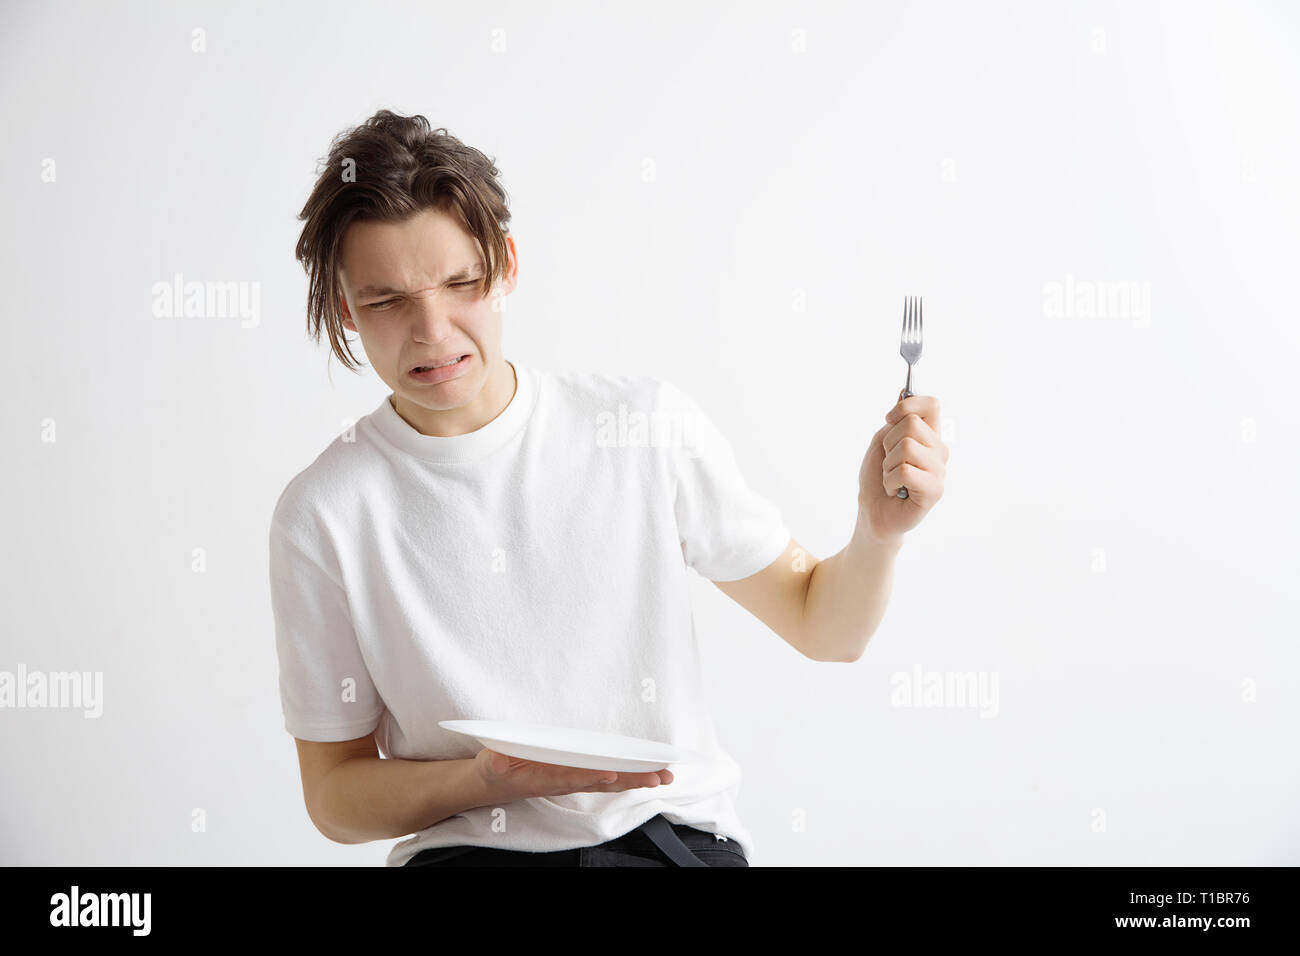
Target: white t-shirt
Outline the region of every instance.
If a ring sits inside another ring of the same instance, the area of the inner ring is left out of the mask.
[[[473,758],[481,744],[437,725],[448,719],[513,720],[603,731],[668,742],[718,758],[716,764],[675,764],[672,784],[613,793],[579,793],[468,809],[394,845],[386,865],[399,866],[425,848],[465,844],[532,852],[593,846],[626,833],[655,814],[732,839],[752,855],[753,839],[734,811],[742,770],[721,748],[703,695],[687,568],[713,581],[735,580],[754,574],[782,556],[790,537],[777,508],[746,486],[729,444],[691,399],[670,383],[652,377],[540,371],[512,362],[518,387],[506,410],[478,430],[456,437],[424,436],[398,416],[388,397],[289,482],[275,506],[270,535],[270,579],[285,729],[297,739],[341,742],[375,733],[382,756],[416,760]]]

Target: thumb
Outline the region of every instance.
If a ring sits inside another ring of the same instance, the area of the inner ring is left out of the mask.
[[[509,765],[508,759],[503,755],[498,752],[488,749],[487,765],[490,772],[497,774],[505,773]]]

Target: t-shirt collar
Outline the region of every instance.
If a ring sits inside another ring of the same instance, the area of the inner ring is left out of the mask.
[[[446,437],[423,435],[397,413],[392,404],[393,392],[388,394],[369,418],[382,436],[398,448],[424,460],[439,462],[460,462],[478,459],[502,447],[526,424],[535,402],[536,385],[533,373],[525,366],[506,360],[514,371],[516,383],[515,393],[508,405],[498,416],[476,430],[462,435]]]

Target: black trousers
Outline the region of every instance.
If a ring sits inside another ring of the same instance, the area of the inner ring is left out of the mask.
[[[748,867],[747,858],[735,841],[718,839],[714,834],[687,826],[669,823],[660,813],[622,836],[600,844],[568,850],[545,852],[514,851],[498,848],[463,845],[426,849],[413,856],[404,866],[481,867],[518,866],[639,866],[662,867],[683,866]]]

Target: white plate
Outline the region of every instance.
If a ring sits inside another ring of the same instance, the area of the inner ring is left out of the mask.
[[[658,741],[603,732],[512,721],[444,720],[437,723],[443,728],[472,737],[486,748],[517,758],[578,768],[624,772],[651,772],[661,770],[674,763],[712,763],[715,759],[701,753]]]

